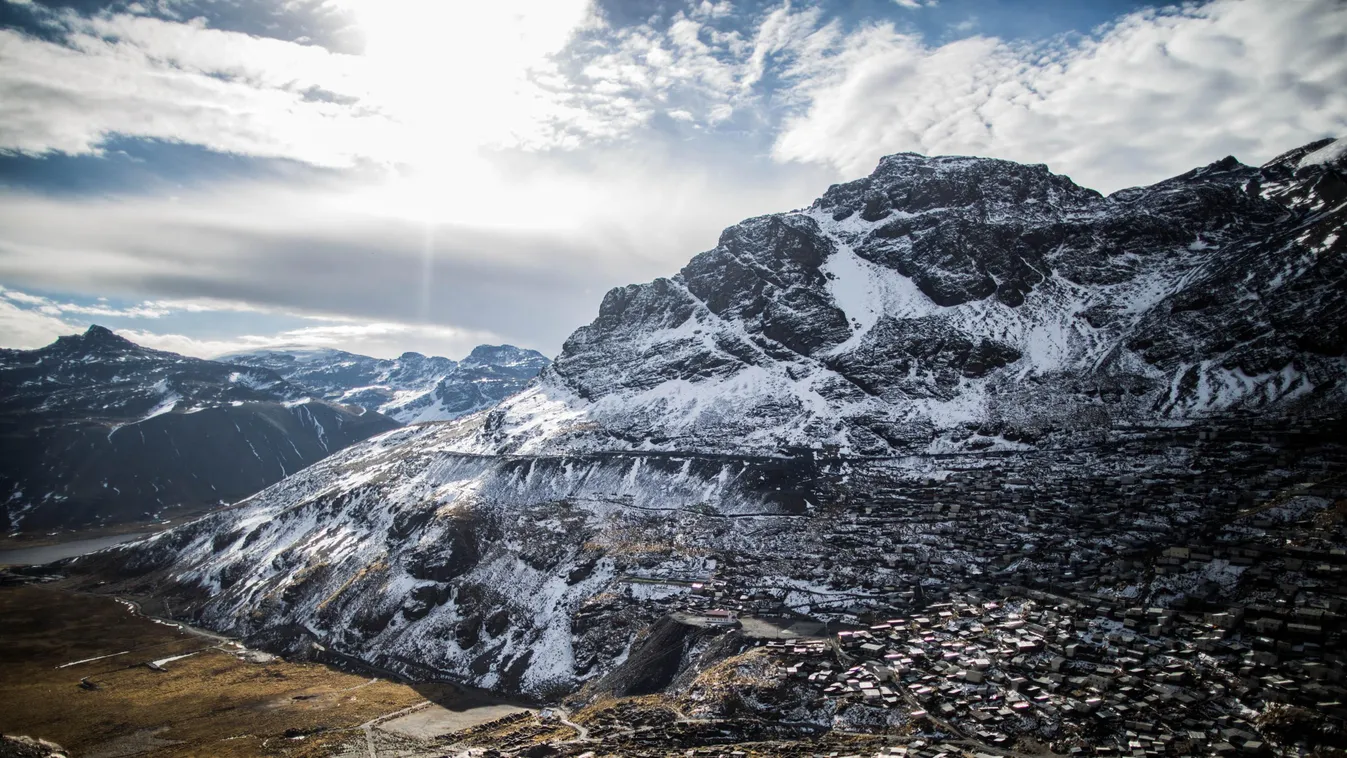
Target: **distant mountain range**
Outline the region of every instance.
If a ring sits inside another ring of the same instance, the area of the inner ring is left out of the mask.
[[[551,362],[539,352],[507,345],[479,345],[462,361],[407,352],[395,359],[378,359],[331,349],[266,350],[226,355],[218,360],[270,370],[323,399],[373,410],[407,424],[456,418],[491,406],[521,389]]]
[[[488,406],[527,383],[548,360],[535,352],[511,347],[480,346],[463,362],[409,353],[395,360],[382,360],[332,350],[271,351],[208,361],[142,347],[98,325],[83,334],[64,337],[38,350],[0,350],[0,526],[7,534],[175,519],[242,499],[353,443],[411,422],[444,419]]]

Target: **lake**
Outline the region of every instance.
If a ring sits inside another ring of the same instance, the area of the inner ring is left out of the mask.
[[[112,546],[148,536],[154,532],[135,533],[112,535],[55,544],[4,550],[0,550],[0,565],[39,565],[63,559],[87,554]]]

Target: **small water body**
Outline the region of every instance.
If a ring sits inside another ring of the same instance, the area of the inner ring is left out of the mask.
[[[154,532],[142,532],[140,533],[120,534],[34,547],[0,550],[0,565],[40,565],[67,558],[88,554],[102,549],[148,536]]]

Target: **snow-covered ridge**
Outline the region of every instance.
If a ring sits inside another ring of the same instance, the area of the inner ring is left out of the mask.
[[[523,388],[550,361],[538,352],[507,345],[496,346],[480,345],[461,361],[409,352],[394,359],[379,359],[332,349],[276,349],[230,354],[220,360],[274,371],[288,381],[326,399],[381,413],[405,424],[447,420],[489,408],[501,399]]]
[[[1298,169],[1333,163],[1341,163],[1347,156],[1347,138],[1335,140],[1320,148],[1304,155],[1297,164]]]
[[[369,439],[278,483],[242,505],[96,558],[131,572],[171,563],[174,584],[199,589],[193,615],[210,628],[272,641],[272,647],[296,644],[292,638],[267,637],[283,630],[368,659],[417,676],[439,671],[482,687],[535,693],[569,687],[604,672],[628,643],[605,626],[576,631],[573,616],[638,568],[631,555],[656,549],[663,571],[682,578],[704,575],[708,568],[696,551],[681,555],[669,534],[632,531],[632,525],[650,521],[740,524],[773,523],[807,508],[792,485],[807,480],[807,472],[779,461],[655,455],[524,457],[471,456],[449,451],[467,427],[453,423],[401,428]]]
[[[750,219],[726,230],[716,248],[695,257],[677,276],[608,292],[595,322],[578,330],[537,384],[502,404],[482,434],[464,443],[470,451],[538,453],[575,449],[758,451],[827,446],[865,455],[937,445],[976,429],[1023,438],[1094,425],[1166,423],[1236,413],[1288,412],[1344,393],[1344,332],[1326,326],[1347,320],[1340,252],[1347,189],[1337,145],[1323,141],[1293,151],[1258,169],[1228,158],[1158,184],[1103,196],[1039,167],[991,159],[890,156],[866,179],[834,186],[808,209]]]

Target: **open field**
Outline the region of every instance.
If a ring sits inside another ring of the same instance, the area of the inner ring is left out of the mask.
[[[0,732],[40,737],[59,743],[79,758],[120,758],[124,756],[324,756],[339,752],[341,746],[368,742],[365,726],[376,730],[385,718],[409,709],[457,716],[434,719],[387,720],[424,739],[500,716],[498,709],[446,685],[408,685],[347,673],[321,665],[283,661],[251,662],[237,654],[240,648],[135,614],[114,599],[31,585],[0,589]]]

